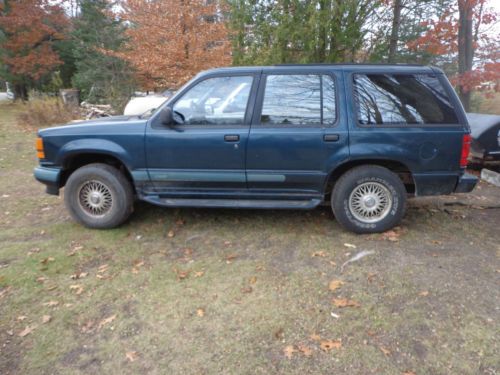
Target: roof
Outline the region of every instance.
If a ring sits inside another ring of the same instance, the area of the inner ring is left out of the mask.
[[[350,63],[328,64],[319,63],[315,64],[281,64],[269,66],[249,66],[227,67],[216,68],[201,73],[255,73],[263,71],[271,71],[275,70],[286,71],[297,71],[304,68],[317,70],[320,71],[329,71],[333,70],[338,71],[353,72],[366,71],[377,73],[375,72],[428,73],[443,73],[440,69],[423,65],[413,64],[364,64]]]

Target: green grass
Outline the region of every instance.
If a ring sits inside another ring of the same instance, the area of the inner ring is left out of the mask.
[[[71,221],[59,197],[45,196],[43,186],[33,180],[32,169],[36,163],[33,143],[36,132],[16,124],[15,117],[23,108],[18,105],[0,104],[0,341],[0,374],[140,374],[309,374],[332,373],[359,374],[402,374],[408,370],[420,374],[491,374],[499,370],[498,290],[499,248],[496,224],[500,218],[499,210],[483,210],[452,206],[460,215],[451,215],[442,210],[444,196],[411,203],[398,242],[385,241],[381,235],[358,236],[342,230],[325,207],[310,212],[183,209],[162,209],[139,203],[131,220],[119,229],[104,231],[87,230]],[[499,200],[499,190],[483,185],[473,196],[459,198],[482,205]],[[342,340],[342,348],[325,352],[310,336],[315,333],[325,340]],[[375,250],[375,254],[347,266],[341,275],[340,265],[360,250]],[[289,345],[305,345],[313,350],[310,358],[296,351],[289,360],[282,351]],[[334,297],[356,300],[361,306],[338,309],[331,303]],[[331,279],[341,279],[346,283],[334,293],[327,288]],[[37,327],[25,337],[18,336],[26,326]],[[75,281],[71,276],[82,272],[88,275]],[[50,314],[50,322],[42,323],[42,316]],[[129,352],[135,352],[134,362],[126,357]],[[345,243],[356,244],[356,249],[346,248]],[[170,229],[176,233],[172,239],[167,236]],[[57,306],[45,305],[56,300]]]

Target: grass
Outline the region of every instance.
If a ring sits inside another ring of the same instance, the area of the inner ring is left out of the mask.
[[[498,279],[500,250],[497,227],[500,217],[499,209],[479,209],[499,201],[500,190],[484,184],[471,195],[458,198],[476,208],[443,205],[455,202],[452,197],[429,198],[413,201],[394,242],[381,235],[357,236],[341,229],[326,207],[310,211],[276,211],[163,209],[139,203],[131,220],[117,230],[91,231],[71,222],[60,197],[47,196],[31,174],[36,161],[33,146],[35,131],[14,124],[23,106],[0,104],[0,298],[0,374],[166,374],[312,374],[329,373],[364,374],[493,374],[499,370],[498,304],[499,300]],[[342,274],[339,266],[360,250],[374,250],[375,254],[347,266]],[[359,307],[336,308],[331,299],[346,298],[359,302]],[[341,349],[321,350],[321,340],[341,340]],[[332,279],[341,279],[345,285],[333,292],[327,287]],[[288,345],[293,347],[290,360],[283,352]],[[298,349],[306,347],[313,351],[308,357]],[[27,327],[34,329],[22,338],[19,334]],[[50,322],[43,323],[44,315],[50,316]],[[71,275],[84,275],[77,280]]]

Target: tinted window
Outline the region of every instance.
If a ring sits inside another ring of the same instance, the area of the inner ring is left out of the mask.
[[[335,122],[336,111],[335,100],[335,88],[333,79],[329,76],[313,75],[267,75],[261,118],[261,124],[284,125],[318,125],[322,123],[331,123]],[[321,106],[323,94],[323,109]]]
[[[441,83],[435,75],[424,74],[406,75],[374,74],[356,74],[354,78],[355,99],[357,103],[358,121],[363,124],[453,124],[458,122],[453,106]]]
[[[243,124],[248,100],[253,79],[251,76],[233,76],[229,77],[222,77],[210,78],[200,82],[181,97],[173,106],[174,116],[178,122],[188,125],[234,125]]]

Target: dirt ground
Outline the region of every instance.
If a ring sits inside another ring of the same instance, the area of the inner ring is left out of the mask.
[[[394,231],[375,235],[355,235],[340,228],[327,206],[311,211],[279,211],[163,209],[139,202],[129,223],[115,230],[93,231],[72,223],[60,197],[46,196],[43,186],[34,181],[31,170],[35,166],[34,131],[15,124],[15,116],[23,107],[0,103],[0,374],[434,374],[497,374],[500,370],[499,326],[500,310],[500,189],[482,182],[471,195],[411,199],[403,224]],[[370,253],[357,261],[341,266],[362,250]]]

